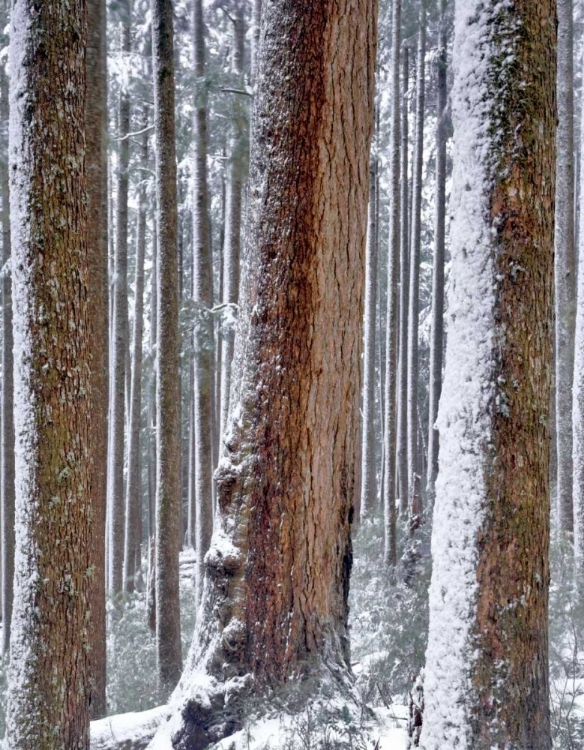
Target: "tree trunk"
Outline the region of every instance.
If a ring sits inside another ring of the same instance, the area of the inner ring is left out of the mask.
[[[408,191],[409,133],[408,113],[409,85],[409,47],[405,44],[403,50],[402,72],[403,89],[401,123],[402,127],[401,138],[401,207],[400,262],[399,318],[399,351],[397,452],[399,483],[400,515],[405,518],[408,514],[409,490],[408,463],[407,381],[408,365],[408,342],[409,284],[409,201]]]
[[[11,82],[10,132],[11,208],[15,359],[16,519],[15,595],[12,624],[7,731],[6,745],[15,750],[41,750],[52,748],[89,748],[90,665],[91,533],[91,353],[88,304],[89,264],[85,151],[87,15],[83,0],[60,0],[40,4],[27,0],[18,0],[12,5],[10,58]]]
[[[395,487],[396,483],[396,439],[397,415],[396,392],[397,388],[398,298],[397,289],[399,274],[400,228],[400,53],[401,27],[401,0],[393,0],[392,17],[391,88],[389,182],[391,199],[388,262],[386,346],[384,462],[385,466],[384,489],[384,558],[386,566],[394,566],[397,562],[396,513]]]
[[[262,0],[253,0],[253,28],[252,43],[251,66],[251,78],[252,82],[255,82],[256,76],[258,59],[259,55],[260,41],[261,16],[262,8]]]
[[[418,472],[418,374],[419,365],[418,350],[419,306],[419,280],[421,249],[422,191],[424,142],[426,18],[425,4],[421,5],[418,43],[416,83],[416,114],[415,151],[413,159],[412,228],[410,263],[407,363],[407,420],[408,442],[408,488],[410,495],[410,525],[413,530],[419,525],[422,513],[421,498],[421,479]]]
[[[142,530],[140,445],[142,402],[142,373],[144,298],[144,269],[146,232],[147,196],[143,173],[139,190],[138,218],[136,252],[134,324],[132,350],[132,370],[130,416],[128,435],[128,477],[127,484],[123,581],[124,591],[130,593],[134,591],[136,575],[140,567]],[[142,136],[141,153],[141,161],[145,169],[148,163],[148,132],[144,132]],[[149,106],[145,104],[141,130],[147,130]]]
[[[241,726],[233,691],[226,711],[226,691],[238,686],[275,687],[299,675],[331,673],[341,681],[349,672],[347,594],[352,555],[350,534],[358,436],[359,382],[370,140],[373,121],[376,3],[371,0],[294,4],[281,0],[265,5],[255,111],[252,160],[254,280],[244,287],[254,293],[244,309],[252,309],[239,407],[234,418],[219,471],[218,514],[213,545],[208,554],[203,602],[188,666],[174,699],[180,712],[163,731],[170,732],[173,747],[201,748]],[[192,696],[200,669],[216,679],[209,704]]]
[[[375,369],[376,351],[376,319],[378,251],[376,187],[377,183],[378,157],[375,153],[372,158],[369,197],[368,228],[366,262],[364,337],[364,376],[362,410],[361,499],[360,517],[364,518],[371,514],[375,506],[377,495],[376,466],[375,397],[376,373]]]
[[[435,239],[433,265],[431,337],[430,350],[429,419],[427,496],[429,503],[433,503],[436,478],[438,473],[439,434],[435,426],[437,416],[442,384],[443,346],[444,332],[444,273],[445,251],[446,201],[446,154],[447,139],[446,122],[448,101],[447,94],[447,33],[446,0],[441,0],[441,10],[437,67],[437,87],[438,91],[436,137]]]
[[[574,341],[576,301],[575,231],[574,220],[574,92],[573,49],[573,0],[557,0],[558,22],[558,66],[557,77],[558,99],[558,129],[557,133],[555,269],[555,312],[556,356],[555,379],[556,410],[557,480],[557,498],[559,529],[563,532],[572,532],[574,527],[572,489],[573,477],[572,454],[572,391],[574,372]]]
[[[226,225],[224,271],[224,304],[237,305],[239,300],[241,239],[242,198],[244,175],[246,170],[245,135],[247,127],[244,107],[238,96],[234,102],[234,112],[230,142],[230,152],[229,171],[226,200]],[[230,411],[232,362],[234,351],[235,332],[232,325],[222,335],[222,373],[221,392],[222,400],[220,434],[224,436]],[[234,25],[233,67],[240,80],[243,88],[245,28],[245,19],[242,2],[238,0]]]
[[[11,258],[11,239],[9,193],[8,149],[9,87],[5,62],[0,69],[0,113],[2,145],[2,158],[0,164],[0,185],[2,204],[2,238],[3,242],[2,259],[3,272],[2,281],[3,325],[2,352],[3,374],[2,382],[1,461],[2,594],[2,653],[7,654],[9,650],[13,601],[14,554],[15,540],[14,516],[15,510],[14,405],[13,354],[12,285]]]
[[[554,179],[556,106],[555,67],[556,32],[554,0],[519,0],[511,6],[474,0],[457,0],[454,57],[457,61],[453,102],[455,170],[453,184],[452,279],[445,377],[438,422],[441,455],[434,514],[432,581],[430,591],[430,624],[425,683],[425,709],[421,746],[428,750],[456,747],[461,750],[550,749],[548,653],[549,522],[549,416],[552,357]]]
[[[91,601],[92,621],[90,636],[91,642],[91,672],[92,678],[91,715],[95,720],[106,714],[106,647],[105,556],[108,444],[109,332],[107,157],[107,82],[106,9],[104,0],[96,0],[88,6],[87,86],[91,94],[86,100],[86,170],[88,178],[88,215],[90,343],[92,347],[92,399],[94,405],[91,418],[92,438],[91,500],[92,504],[92,564],[93,568]]]
[[[109,509],[110,519],[109,563],[110,589],[114,594],[121,593],[123,586],[123,570],[125,505],[124,500],[124,440],[126,409],[126,365],[129,348],[128,299],[128,285],[127,280],[128,268],[128,202],[129,162],[130,103],[129,92],[126,87],[120,92],[119,111],[119,153],[117,177],[117,218],[114,270],[114,292],[112,366],[111,401],[111,424]],[[129,55],[131,49],[131,0],[121,0],[119,4],[121,17],[122,54]]]
[[[193,30],[195,71],[199,84],[195,113],[195,160],[193,225],[194,273],[195,330],[194,341],[194,454],[196,523],[195,527],[197,558],[195,581],[197,603],[201,599],[204,571],[204,557],[210,545],[213,528],[213,460],[212,425],[214,414],[214,324],[210,311],[213,306],[213,276],[212,257],[209,233],[207,176],[207,115],[204,78],[205,74],[205,49],[203,7],[202,0],[195,0]]]
[[[156,179],[159,243],[158,249],[157,328],[158,356],[157,401],[156,574],[156,632],[159,684],[164,697],[176,686],[182,669],[179,588],[180,516],[181,506],[180,465],[179,358],[179,318],[177,240],[177,177],[175,135],[175,115],[173,5],[171,0],[152,0],[152,18],[156,151]]]

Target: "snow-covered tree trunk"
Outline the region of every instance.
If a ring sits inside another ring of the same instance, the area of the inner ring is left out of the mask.
[[[110,459],[108,503],[109,519],[109,588],[115,595],[122,591],[123,583],[124,528],[125,522],[124,483],[124,440],[126,417],[126,374],[129,349],[128,298],[128,198],[129,170],[130,94],[127,87],[121,90],[119,102],[119,143],[117,173],[116,237],[115,244],[112,366],[110,439]],[[120,0],[119,9],[121,20],[121,52],[127,56],[131,50],[131,0]]]
[[[377,199],[376,195],[378,160],[376,152],[372,157],[369,196],[368,225],[366,261],[365,294],[363,374],[361,472],[360,517],[365,518],[373,512],[377,498],[376,463],[375,396],[376,376],[375,362],[376,358],[376,338],[378,267]]]
[[[128,434],[128,473],[126,494],[123,587],[124,591],[130,593],[134,591],[136,573],[140,570],[142,529],[140,445],[142,406],[142,370],[144,315],[144,271],[146,240],[147,199],[145,181],[145,173],[142,172],[139,196],[135,268],[134,305],[134,324],[133,328],[130,415]],[[148,163],[148,118],[149,106],[145,105],[143,114],[140,158],[144,171]]]
[[[86,169],[88,184],[88,215],[90,344],[92,348],[92,394],[93,406],[91,419],[92,435],[91,501],[92,505],[92,564],[93,568],[91,601],[92,623],[90,635],[91,643],[91,718],[100,718],[106,714],[106,676],[105,543],[107,491],[109,353],[108,226],[107,177],[107,91],[106,6],[104,0],[94,0],[88,8],[87,88],[91,93],[86,99]]]
[[[455,133],[451,239],[452,265],[446,368],[438,421],[440,436],[440,470],[437,481],[432,544],[433,570],[430,591],[430,623],[425,680],[425,706],[421,745],[426,750],[550,749],[548,655],[550,378],[552,364],[553,240],[556,97],[555,74],[556,22],[554,0],[521,0],[512,4],[474,0],[457,0],[455,25],[453,115]]]
[[[577,590],[580,591],[584,580],[584,273],[578,272],[578,278],[575,341],[573,392],[573,500],[574,522],[574,548]],[[584,212],[580,210],[580,228],[578,242],[578,267],[584,270]],[[580,195],[584,195],[584,170],[580,172]],[[581,141],[584,141],[584,128],[581,134]],[[560,140],[558,134],[558,152],[560,149]],[[556,290],[558,281],[556,276]],[[584,110],[584,100],[582,106]]]
[[[408,484],[411,527],[415,528],[421,520],[421,479],[418,469],[418,390],[419,368],[418,345],[419,311],[419,281],[421,250],[422,188],[424,145],[425,95],[426,10],[424,2],[421,5],[417,57],[416,89],[415,139],[412,174],[412,225],[409,272],[409,296],[407,362],[407,419],[408,441]]]
[[[161,693],[166,696],[177,684],[182,668],[179,589],[180,519],[181,513],[180,460],[179,361],[179,298],[177,243],[177,174],[175,136],[175,108],[173,6],[172,0],[151,0],[152,21],[156,154],[156,182],[158,238],[157,338],[158,348],[157,403],[156,425],[157,431],[156,534],[156,633],[158,670]]]
[[[9,192],[8,147],[9,89],[6,62],[0,67],[0,133],[2,149],[2,156],[0,162],[0,195],[2,202],[2,265],[3,269],[2,286],[2,384],[1,401],[2,407],[1,430],[1,521],[2,537],[1,541],[2,563],[2,639],[1,650],[4,655],[9,651],[13,595],[14,557],[15,536],[14,523],[15,492],[14,439],[14,407],[12,302],[11,243]]]
[[[438,472],[439,433],[435,426],[442,385],[444,322],[444,273],[445,251],[446,201],[446,156],[447,137],[446,122],[448,101],[447,96],[447,33],[446,0],[441,0],[441,11],[437,65],[437,94],[436,155],[435,226],[432,290],[432,311],[430,353],[429,415],[427,491],[428,502],[433,503],[436,479]]]
[[[400,515],[407,518],[409,497],[408,456],[407,391],[407,374],[408,352],[407,344],[408,332],[409,297],[409,252],[410,252],[408,187],[409,143],[408,102],[409,92],[409,47],[404,45],[402,55],[402,80],[401,153],[400,181],[401,187],[400,283],[399,292],[399,345],[398,400],[397,453],[399,484]]]
[[[89,747],[91,550],[91,402],[91,344],[89,340],[88,284],[89,280],[87,202],[85,155],[87,12],[85,0],[16,0],[12,6],[10,44],[11,97],[10,106],[10,175],[14,320],[16,479],[16,558],[6,745],[14,750],[36,750],[47,748],[85,748]]]
[[[562,532],[572,532],[574,523],[572,490],[573,486],[572,445],[572,391],[574,372],[574,338],[576,307],[576,284],[574,202],[574,98],[573,43],[573,0],[557,0],[558,26],[558,68],[557,72],[558,114],[556,180],[555,237],[555,306],[556,361],[555,374],[557,473],[557,502],[559,527]]]
[[[193,236],[194,265],[193,298],[195,303],[194,364],[194,453],[192,457],[195,475],[194,496],[196,512],[195,541],[197,560],[195,575],[196,599],[198,603],[201,599],[204,574],[204,557],[210,545],[213,526],[213,453],[214,387],[215,342],[213,317],[210,311],[213,306],[213,268],[209,229],[207,173],[207,154],[208,148],[205,67],[205,47],[203,5],[202,0],[194,0],[193,30],[195,73],[199,84],[194,119],[195,143],[194,177]]]
[[[247,123],[241,95],[234,95],[234,110],[229,148],[229,168],[226,201],[224,270],[224,295],[223,302],[229,305],[237,305],[239,301],[242,207],[243,186],[247,157],[245,152]],[[230,412],[230,403],[232,396],[232,370],[235,334],[234,326],[230,326],[228,330],[223,331],[222,342],[221,418],[220,435],[224,435]],[[240,81],[240,87],[244,88],[244,59],[246,26],[242,0],[237,0],[236,11],[234,19],[233,68]]]
[[[384,427],[384,464],[385,471],[383,491],[384,517],[384,557],[386,565],[395,565],[397,560],[396,517],[396,457],[397,405],[396,401],[398,353],[398,295],[400,236],[400,57],[401,23],[401,0],[393,0],[392,15],[391,92],[390,146],[389,161],[389,182],[391,198],[388,255],[388,270],[386,336],[385,410]]]
[[[349,672],[347,593],[352,555],[350,533],[358,442],[361,336],[369,173],[369,149],[373,120],[376,3],[372,0],[331,0],[307,4],[276,0],[264,6],[252,152],[252,223],[250,234],[254,282],[243,286],[253,295],[243,308],[251,311],[240,399],[229,431],[225,436],[225,452],[218,470],[218,513],[213,544],[207,556],[203,601],[187,668],[172,702],[175,717],[160,731],[174,747],[201,748],[242,726],[242,689],[270,689],[298,675],[333,676],[342,682]]]

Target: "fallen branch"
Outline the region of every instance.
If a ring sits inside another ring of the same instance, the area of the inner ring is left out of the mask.
[[[158,728],[168,716],[168,706],[162,706],[146,711],[120,714],[91,722],[90,739],[90,750],[144,750],[152,739]]]

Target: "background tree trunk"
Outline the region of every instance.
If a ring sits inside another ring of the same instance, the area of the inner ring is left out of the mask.
[[[195,495],[196,521],[195,525],[197,560],[195,575],[196,599],[198,603],[201,599],[204,574],[204,557],[210,545],[213,528],[213,459],[212,426],[214,415],[214,366],[215,362],[214,341],[214,323],[210,311],[213,306],[213,269],[209,230],[207,172],[207,119],[205,81],[205,48],[203,7],[202,0],[195,0],[193,29],[195,72],[199,84],[195,112],[195,154],[194,177],[193,242],[195,268],[193,283],[193,296],[195,304],[194,363],[194,447]]]
[[[179,359],[179,317],[177,239],[177,177],[175,139],[175,108],[173,18],[172,0],[152,0],[153,57],[156,143],[156,178],[159,242],[158,250],[157,331],[158,353],[157,400],[156,575],[156,634],[159,680],[162,695],[167,696],[177,683],[182,669],[179,588],[180,516],[181,507],[180,462]]]
[[[15,750],[38,750],[42,748],[88,748],[90,688],[89,647],[91,583],[91,392],[88,296],[89,270],[85,152],[87,15],[85,1],[76,0],[37,4],[29,0],[18,0],[12,6],[10,58],[11,82],[10,145],[15,361],[16,511],[17,534],[7,735],[7,745]]]
[[[108,241],[107,162],[107,79],[106,8],[104,0],[94,0],[88,7],[87,87],[91,94],[86,99],[86,168],[88,183],[89,311],[89,341],[92,348],[92,452],[91,487],[92,517],[92,564],[93,568],[91,606],[91,717],[96,719],[106,715],[106,615],[105,602],[106,576],[105,563],[108,443],[109,337]]]
[[[574,98],[573,43],[573,0],[557,0],[558,24],[558,68],[557,72],[558,112],[555,227],[555,314],[556,356],[555,379],[556,414],[557,476],[557,498],[559,529],[563,532],[572,532],[574,527],[572,491],[573,477],[572,452],[572,391],[574,371],[574,347],[576,300],[575,232],[574,217]]]
[[[426,12],[422,2],[418,42],[416,83],[416,114],[415,151],[413,159],[412,190],[412,229],[410,262],[408,330],[407,377],[407,419],[408,441],[408,488],[410,495],[410,522],[413,530],[421,520],[422,509],[421,498],[421,479],[418,469],[418,392],[419,368],[418,345],[419,310],[419,281],[421,250],[422,208],[422,188],[424,141],[425,97]]]
[[[438,91],[436,137],[435,241],[434,248],[432,292],[432,311],[430,355],[429,413],[428,464],[427,494],[429,503],[433,503],[436,478],[438,473],[439,431],[435,428],[442,384],[443,347],[444,331],[444,272],[445,254],[447,133],[446,122],[448,101],[447,92],[447,33],[446,0],[441,0],[441,9],[437,70],[437,87]]]
[[[511,6],[457,0],[455,58],[465,63],[457,66],[453,102],[455,170],[453,188],[452,279],[445,377],[439,417],[441,459],[434,515],[432,584],[430,590],[430,624],[425,683],[425,708],[421,744],[426,750],[514,748],[550,750],[548,651],[549,524],[549,422],[553,293],[553,235],[556,99],[555,74],[555,1],[520,0]],[[488,127],[497,118],[497,128]]]
[[[391,93],[392,98],[391,109],[389,169],[389,180],[391,197],[388,263],[387,319],[386,328],[386,353],[384,441],[385,474],[384,483],[384,504],[385,546],[384,557],[386,565],[395,565],[397,560],[396,515],[396,451],[397,405],[396,401],[397,373],[398,293],[400,238],[400,57],[401,23],[401,0],[394,0],[392,11]]]
[[[132,351],[131,407],[128,434],[128,479],[127,483],[123,581],[124,591],[130,593],[134,591],[136,574],[139,572],[141,559],[142,518],[141,497],[141,455],[140,446],[142,403],[142,369],[144,313],[144,264],[145,258],[147,201],[144,172],[142,173],[139,195],[136,253],[134,323]],[[141,129],[145,131],[142,135],[141,160],[145,170],[148,163],[148,117],[149,107],[145,104]]]
[[[119,154],[117,176],[117,206],[114,274],[114,292],[111,403],[110,487],[109,492],[110,536],[109,565],[110,589],[115,594],[121,593],[123,585],[124,524],[125,520],[124,485],[124,438],[126,418],[126,368],[129,349],[128,294],[128,198],[129,167],[130,96],[127,88],[121,90],[119,104]],[[131,50],[131,0],[120,0],[122,53],[128,56]]]

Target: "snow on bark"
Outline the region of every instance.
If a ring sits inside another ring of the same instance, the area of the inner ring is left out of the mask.
[[[430,623],[425,682],[425,709],[421,745],[426,750],[456,747],[465,750],[519,747],[550,748],[547,671],[547,609],[549,517],[549,398],[551,354],[553,172],[555,127],[554,3],[512,3],[505,0],[457,0],[455,22],[453,114],[454,126],[454,160],[451,239],[452,263],[445,379],[439,411],[440,453],[432,543],[433,571],[430,592]]]

